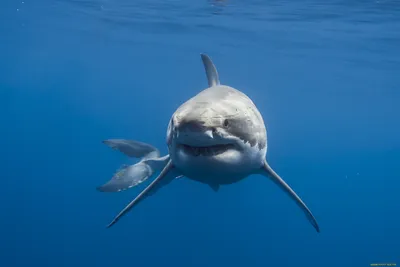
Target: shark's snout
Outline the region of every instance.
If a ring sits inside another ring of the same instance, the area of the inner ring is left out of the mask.
[[[202,132],[206,130],[205,123],[204,121],[200,120],[182,120],[176,127],[176,128],[178,131],[187,132]]]
[[[175,134],[175,138],[181,143],[208,142],[214,139],[214,133],[216,132],[215,128],[207,126],[205,121],[197,119],[195,120],[189,120],[185,119],[178,122],[173,123],[174,130]]]

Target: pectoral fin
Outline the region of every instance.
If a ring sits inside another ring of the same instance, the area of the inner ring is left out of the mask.
[[[153,182],[149,185],[132,201],[119,213],[107,227],[108,228],[112,226],[123,216],[131,209],[146,197],[152,194],[158,189],[162,186],[175,179],[178,175],[175,173],[173,165],[171,161],[168,161],[167,165],[164,168],[158,176],[159,177],[155,178]]]
[[[311,212],[305,204],[300,198],[280,176],[272,169],[266,161],[265,161],[262,168],[263,170],[263,174],[271,178],[271,180],[281,188],[284,192],[288,194],[291,199],[295,201],[297,205],[301,208],[310,222],[316,230],[317,232],[321,232],[320,231],[318,224],[316,220]]]

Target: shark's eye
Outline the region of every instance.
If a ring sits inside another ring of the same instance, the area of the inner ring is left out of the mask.
[[[224,127],[226,127],[230,124],[229,123],[228,119],[225,119],[223,123]]]

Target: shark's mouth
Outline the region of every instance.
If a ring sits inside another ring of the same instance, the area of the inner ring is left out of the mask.
[[[180,144],[179,146],[184,150],[184,152],[193,156],[212,156],[221,154],[225,152],[230,149],[234,149],[236,145],[230,144],[221,144],[209,146],[192,146],[184,144]]]

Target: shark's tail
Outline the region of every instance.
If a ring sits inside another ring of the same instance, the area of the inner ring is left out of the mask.
[[[111,179],[106,183],[97,187],[97,190],[103,192],[119,192],[135,186],[145,181],[155,173],[162,170],[165,166],[169,158],[169,155],[160,158],[160,153],[158,149],[148,144],[132,140],[116,139],[109,139],[102,142],[111,147],[119,151],[130,157],[139,158],[140,161],[131,165],[125,165],[118,169]]]

